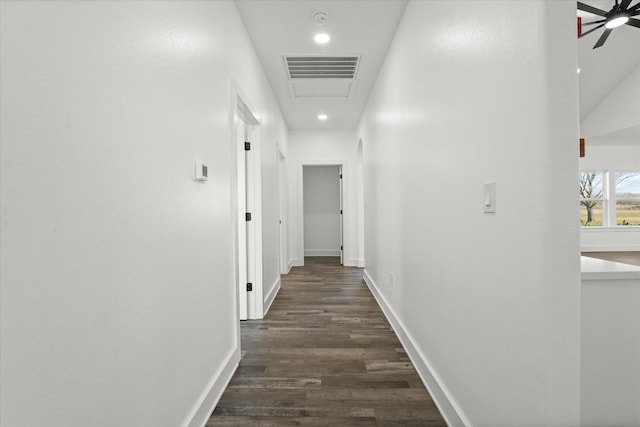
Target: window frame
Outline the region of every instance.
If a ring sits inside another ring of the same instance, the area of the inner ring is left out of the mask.
[[[614,201],[612,204],[612,208],[614,216],[613,221],[613,226],[620,227],[636,227],[640,226],[640,224],[618,224],[618,210],[617,208],[618,202],[635,202],[640,203],[640,194],[636,196],[626,197],[618,197],[618,174],[625,173],[636,174],[640,175],[640,171],[632,170],[617,170],[613,172],[614,180],[613,188],[612,193],[614,197]]]
[[[590,229],[592,230],[606,228],[631,229],[640,227],[640,225],[629,225],[617,224],[617,204],[618,200],[617,195],[617,174],[622,173],[636,173],[640,175],[640,170],[613,170],[591,169],[579,170],[579,183],[583,173],[602,173],[602,195],[598,197],[583,198],[579,193],[579,206],[583,205],[583,201],[590,200],[602,203],[602,225],[586,225],[582,223],[582,219],[580,217],[580,227],[583,229]],[[620,202],[629,200],[636,201],[640,201],[640,197],[633,198],[619,198]]]
[[[587,173],[600,173],[602,177],[601,179],[602,193],[600,197],[592,197],[586,198],[579,194],[579,206],[584,204],[585,201],[593,201],[601,203],[602,209],[602,223],[599,225],[590,225],[582,223],[580,218],[580,226],[585,228],[598,227],[604,227],[608,225],[609,207],[608,170],[579,170],[579,184],[581,184],[581,175]]]

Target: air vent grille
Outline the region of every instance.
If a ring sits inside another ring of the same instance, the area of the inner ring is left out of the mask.
[[[359,60],[359,56],[285,56],[288,74],[290,79],[309,78],[329,78],[354,79],[356,74]]]

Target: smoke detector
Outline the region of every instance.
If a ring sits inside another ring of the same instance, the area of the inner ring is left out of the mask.
[[[328,19],[328,14],[325,12],[321,11],[317,11],[313,13],[312,17],[314,21],[315,22],[319,25],[321,25],[325,23]]]

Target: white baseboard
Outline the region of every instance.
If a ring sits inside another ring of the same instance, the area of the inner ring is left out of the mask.
[[[290,260],[289,260],[287,268],[287,274],[289,274],[291,270],[294,265],[294,260],[292,259]]]
[[[305,257],[310,256],[317,256],[321,257],[324,256],[329,257],[340,256],[340,250],[324,250],[319,249],[315,250],[305,250],[304,253]]]
[[[640,251],[640,245],[592,245],[586,246],[581,247],[581,252],[614,252],[623,251]]]
[[[304,266],[304,259],[301,260],[297,258],[293,258],[290,262],[290,265],[293,266]]]
[[[221,368],[216,372],[198,401],[182,425],[184,427],[204,427],[208,421],[212,413],[234,374],[240,362],[240,352],[237,346],[230,354]]]
[[[449,427],[463,427],[472,425],[464,415],[464,414],[450,394],[426,357],[415,343],[412,336],[408,332],[399,318],[383,296],[379,291],[376,284],[365,269],[363,276],[366,283],[383,312],[399,339],[421,379]]]
[[[266,297],[264,303],[264,309],[263,311],[265,317],[267,314],[281,287],[281,281],[280,277],[278,277],[271,290]]]

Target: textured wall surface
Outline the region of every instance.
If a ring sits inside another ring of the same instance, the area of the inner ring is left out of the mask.
[[[579,424],[579,321],[580,298],[579,233],[576,217],[576,179],[578,167],[577,54],[575,38],[575,5],[569,2],[500,2],[410,1],[358,130],[364,144],[365,186],[365,238],[366,272],[403,326],[463,421],[475,426],[574,426]],[[497,187],[495,215],[483,213],[483,183],[494,181]]]
[[[2,426],[185,426],[222,368],[238,350],[236,299],[231,208],[231,77],[258,109],[263,123],[264,151],[275,155],[276,140],[286,138],[284,122],[232,1],[106,2],[23,1],[1,3],[1,110],[2,170],[1,407]],[[275,220],[265,234],[265,252],[275,261],[265,267],[266,274],[277,275],[277,241],[268,240],[278,232]],[[208,162],[210,178],[204,185],[192,181],[195,159]],[[263,168],[266,179],[277,180],[274,156]],[[264,216],[278,217],[265,202]]]

